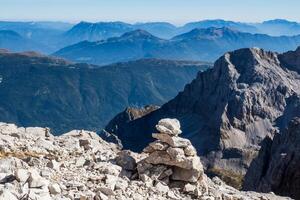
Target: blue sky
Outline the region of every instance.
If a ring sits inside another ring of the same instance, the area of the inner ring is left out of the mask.
[[[282,18],[296,21],[300,21],[300,0],[0,0],[0,20],[21,20],[25,21],[36,20],[51,20],[77,22],[82,20],[91,21],[124,21],[129,22],[164,21],[168,21],[177,24],[181,24],[189,21],[193,21],[205,19],[215,19],[220,18],[228,20],[252,22],[257,22],[269,19]]]

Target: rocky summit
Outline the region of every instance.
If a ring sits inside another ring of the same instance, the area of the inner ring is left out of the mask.
[[[241,192],[225,184],[218,178],[209,179],[204,173],[201,162],[189,140],[178,137],[181,132],[179,120],[173,119],[162,119],[157,126],[159,132],[153,135],[157,140],[146,148],[144,153],[138,154],[128,151],[123,151],[116,145],[102,140],[96,133],[82,130],[75,130],[59,136],[53,136],[48,128],[28,127],[29,128],[19,127],[13,124],[0,123],[0,200],[16,200],[20,199],[33,200],[95,200],[122,199],[134,200],[193,199],[211,200],[215,199],[226,200],[232,199],[279,200],[288,198],[276,196],[272,193],[266,194],[251,192]],[[156,158],[157,154],[164,155]]]
[[[182,137],[189,139],[195,147],[207,171],[211,174],[218,176],[240,189],[245,174],[251,162],[256,156],[265,137],[273,138],[276,133],[281,132],[292,118],[300,115],[299,109],[295,109],[300,94],[299,55],[300,49],[282,54],[266,51],[256,48],[250,49],[242,49],[227,53],[216,61],[213,68],[200,74],[173,99],[154,111],[140,118],[118,126],[112,132],[120,138],[124,147],[139,152],[149,143],[153,141],[152,135],[155,125],[162,118],[168,117],[180,119],[182,127]]]

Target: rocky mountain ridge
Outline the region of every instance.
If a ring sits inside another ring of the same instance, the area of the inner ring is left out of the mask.
[[[300,184],[299,179],[300,175],[298,170],[300,163],[300,118],[294,118],[289,123],[286,129],[280,134],[275,135],[274,139],[266,138],[263,142],[263,144],[258,156],[252,163],[245,177],[245,181],[243,187],[244,190],[250,190],[264,192],[274,191],[277,194],[290,196],[296,199],[300,199]],[[298,98],[298,102],[295,106],[295,112],[300,112],[300,98]]]
[[[293,105],[300,93],[300,76],[297,72],[298,66],[297,57],[299,50],[282,54],[266,51],[257,48],[243,49],[227,53],[216,61],[213,68],[197,75],[199,76],[185,87],[184,91],[179,93],[176,97],[156,110],[138,119],[129,122],[111,131],[122,141],[124,148],[140,152],[148,143],[153,141],[151,135],[154,126],[160,118],[171,117],[179,119],[182,125],[183,137],[190,139],[200,155],[207,170],[213,174],[217,174],[225,179],[229,178],[233,185],[240,187],[244,176],[252,160],[257,155],[260,148],[260,144],[266,136],[272,138],[279,130],[284,129],[291,119],[299,114]],[[131,138],[136,138],[132,142]],[[286,59],[291,57],[295,59]]]
[[[148,146],[157,149],[152,153],[135,154],[129,151],[121,151],[118,146],[103,141],[96,133],[82,130],[75,130],[59,136],[53,136],[48,128],[28,127],[18,127],[12,124],[0,123],[0,199],[11,200],[23,199],[34,200],[73,200],[78,199],[83,200],[99,200],[118,199],[139,200],[146,199],[150,200],[177,199],[199,199],[203,200],[214,199],[225,200],[229,199],[266,200],[288,200],[289,198],[280,197],[270,193],[266,194],[251,192],[241,192],[225,184],[218,178],[210,179],[203,172],[200,159],[195,155],[195,151],[188,140],[179,137],[180,125],[176,120],[164,119],[156,126],[161,133],[155,135],[165,142],[177,141],[169,145],[175,146],[187,144],[184,151],[180,148],[169,147],[168,150],[164,150],[165,144],[159,141]],[[159,157],[153,157],[154,152],[166,153],[175,157],[158,161]],[[193,169],[186,172],[195,170],[191,177],[183,176],[184,168]],[[165,137],[170,137],[170,141],[165,140]],[[189,163],[196,162],[197,166]]]

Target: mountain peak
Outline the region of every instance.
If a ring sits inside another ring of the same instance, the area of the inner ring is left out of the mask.
[[[203,39],[212,39],[221,38],[226,35],[231,35],[240,33],[240,32],[230,28],[226,27],[216,28],[218,27],[212,27],[208,28],[196,28],[191,31],[187,33],[182,34],[173,38],[173,39],[177,40],[188,39],[196,39],[194,38]]]
[[[291,70],[296,71],[299,73],[300,73],[300,46],[294,51],[289,51],[285,53],[278,55],[279,59],[283,65],[287,68]]]
[[[291,21],[284,19],[274,19],[272,20],[264,21],[263,24],[271,24],[269,25],[274,24],[282,24],[280,25],[285,24],[292,24],[296,25],[299,23],[292,21]]]
[[[152,126],[163,116],[169,116],[173,118],[177,118],[181,120],[183,129],[183,136],[191,140],[194,144],[200,154],[207,162],[208,170],[221,169],[228,170],[234,176],[244,174],[248,167],[245,163],[249,163],[254,158],[250,156],[253,152],[257,152],[260,143],[266,137],[272,137],[276,130],[275,122],[285,111],[288,99],[293,93],[300,94],[300,80],[298,74],[289,72],[278,58],[278,53],[266,51],[258,48],[245,48],[224,54],[221,58],[216,61],[213,68],[199,74],[190,84],[186,85],[184,90],[173,99],[165,104],[157,110],[137,120],[127,123],[126,128],[119,127],[120,133],[114,131],[114,134],[122,136],[121,140],[125,148],[131,148],[137,151],[144,148],[145,144],[150,137],[153,130],[149,125]],[[143,139],[134,144],[128,139],[138,135],[138,134],[144,132]],[[237,164],[237,160],[243,165]],[[218,156],[223,154],[223,158]],[[217,172],[221,174],[224,172]]]
[[[121,38],[131,39],[135,38],[133,39],[159,39],[148,32],[144,30],[140,29],[136,29],[138,30],[131,31],[126,33],[121,36]]]

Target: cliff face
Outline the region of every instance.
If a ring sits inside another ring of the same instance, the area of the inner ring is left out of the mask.
[[[275,136],[273,141],[269,139],[265,142],[269,144],[262,146],[258,157],[254,160],[249,169],[245,177],[245,180],[243,188],[246,190],[252,190],[264,192],[268,192],[272,191],[278,194],[291,196],[291,197],[296,199],[300,199],[300,173],[299,169],[300,163],[300,118],[294,118],[289,124],[288,128],[282,133]]]
[[[277,130],[278,125],[280,130],[286,123],[282,116],[286,112],[290,113],[289,107],[292,96],[296,94],[300,94],[300,75],[292,68],[287,66],[286,62],[281,61],[285,58],[285,54],[279,55],[277,53],[269,52],[253,48],[255,49],[243,49],[232,52],[226,54],[216,61],[214,68],[202,73],[199,73],[198,77],[185,87],[184,91],[180,93],[172,100],[165,104],[159,109],[139,119],[130,122],[125,125],[122,133],[116,131],[115,135],[121,135],[120,139],[125,147],[139,152],[148,142],[152,141],[150,135],[153,130],[153,126],[161,117],[174,117],[179,119],[182,124],[183,136],[190,139],[202,157],[206,166],[214,173],[219,173],[221,169],[227,170],[227,176],[236,176],[241,178],[244,175],[252,160],[257,154],[261,143],[266,136],[272,138]],[[132,141],[128,138],[136,138]]]

